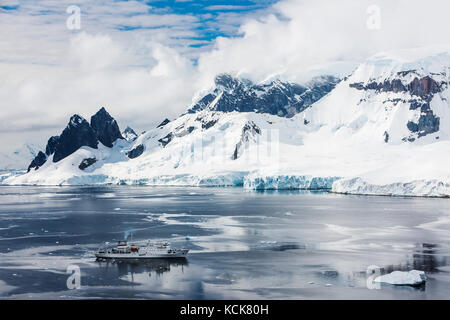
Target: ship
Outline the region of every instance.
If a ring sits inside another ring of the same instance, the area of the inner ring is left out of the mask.
[[[149,241],[143,245],[130,244],[126,241],[119,241],[116,247],[107,249],[107,243],[98,249],[98,250],[95,254],[97,260],[120,260],[124,259],[129,260],[160,259],[174,258],[185,259],[189,251],[188,249],[172,248],[169,242],[159,242],[153,243]]]

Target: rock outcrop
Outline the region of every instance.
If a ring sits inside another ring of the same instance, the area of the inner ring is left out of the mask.
[[[91,124],[81,116],[76,114],[71,117],[68,124],[60,136],[52,136],[48,141],[46,146],[45,153],[41,151],[30,164],[28,170],[29,172],[33,168],[37,169],[43,165],[52,154],[53,156],[53,162],[57,162],[65,158],[75,152],[80,148],[86,146],[97,150],[99,142],[108,147],[112,147],[114,142],[118,139],[123,139],[116,121],[103,107],[91,118]],[[86,165],[82,163],[80,169]]]
[[[112,147],[114,142],[118,139],[123,139],[123,138],[118,125],[115,119],[106,111],[103,106],[96,114],[91,117],[91,125],[92,129],[96,132],[97,138],[102,144],[108,147]]]
[[[38,155],[35,157],[29,166],[27,172],[31,172],[29,171],[34,168],[36,170],[44,164],[47,160],[47,156],[41,151],[39,151]]]
[[[95,158],[86,158],[80,163],[79,168],[80,170],[84,170],[97,162],[97,159]]]
[[[122,136],[125,140],[130,141],[134,141],[138,136],[134,130],[131,127],[127,126],[127,128],[122,132]]]
[[[330,76],[326,76],[315,79],[305,86],[301,85],[277,80],[264,84],[255,84],[248,80],[244,79],[235,78],[228,74],[220,74],[215,79],[215,88],[196,102],[188,111],[188,113],[194,113],[206,109],[213,111],[230,112],[236,111],[241,112],[249,112],[266,113],[283,117],[291,117],[307,108],[330,92],[336,85],[340,79]]]
[[[434,96],[444,90],[448,87],[448,82],[444,81],[437,81],[429,75],[423,75],[416,70],[405,71],[397,72],[393,78],[384,80],[382,82],[374,80],[364,83],[360,82],[356,83],[350,83],[349,86],[358,90],[365,90],[363,91],[373,90],[378,93],[402,93],[409,94],[410,98],[406,99],[397,98],[398,102],[408,103],[410,105],[409,109],[421,111],[418,119],[414,121],[409,121],[405,124],[410,132],[409,136],[403,138],[403,141],[413,142],[417,139],[439,131],[440,127],[440,118],[434,114],[430,104]],[[385,137],[385,142],[388,142],[389,136],[387,131]]]
[[[129,157],[127,158],[133,159],[138,157],[143,154],[143,153],[145,149],[144,145],[140,144],[130,151],[125,154]]]
[[[235,149],[231,158],[233,160],[237,160],[243,153],[245,149],[248,145],[251,139],[255,139],[256,135],[261,135],[261,130],[253,121],[249,121],[243,126],[242,131],[241,138],[236,145]]]
[[[70,120],[69,123],[60,136],[56,145],[55,146],[55,150],[53,158],[53,162],[57,162],[63,159],[76,151],[83,146],[87,146],[96,149],[98,148],[98,142],[96,132],[92,128],[88,122],[82,117],[78,115],[73,115]]]
[[[161,122],[157,127],[158,128],[162,128],[167,124],[171,121],[170,120],[166,118],[166,119]]]

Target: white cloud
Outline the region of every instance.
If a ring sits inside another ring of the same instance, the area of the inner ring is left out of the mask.
[[[245,10],[251,8],[251,6],[237,5],[212,5],[205,8],[206,10],[215,11],[220,11],[237,10]]]
[[[0,81],[0,96],[2,100],[2,109],[0,114],[1,134],[4,138],[10,130],[18,131],[36,130],[36,125],[47,128],[54,126],[54,134],[58,134],[65,125],[71,114],[78,113],[88,118],[101,106],[105,106],[118,120],[122,127],[130,124],[140,129],[167,116],[175,117],[183,107],[190,103],[192,92],[195,91],[192,87],[194,71],[191,61],[183,57],[174,50],[157,43],[136,44],[133,48],[123,46],[106,35],[93,35],[82,33],[72,38],[67,49],[67,62],[63,65],[34,65],[0,64],[0,68],[5,75]],[[154,63],[145,66],[129,66],[133,59],[144,46]]]
[[[433,0],[426,2],[417,0],[399,1],[375,1],[381,10],[381,29],[373,30],[367,28],[367,9],[374,1],[347,0],[335,1],[319,0],[315,1],[287,0],[276,5],[276,12],[263,18],[252,20],[240,27],[243,38],[220,38],[216,43],[215,50],[204,54],[200,59],[199,63],[202,73],[217,73],[230,70],[247,75],[256,80],[261,80],[271,75],[281,74],[293,80],[303,80],[312,74],[320,73],[325,70],[343,72],[349,72],[353,66],[369,56],[381,51],[428,45],[448,41],[450,25],[446,16],[450,9],[450,3],[445,0]]]

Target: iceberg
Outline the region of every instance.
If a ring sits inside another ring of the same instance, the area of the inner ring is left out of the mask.
[[[375,278],[374,282],[401,286],[402,285],[418,286],[426,282],[427,278],[424,271],[412,270],[413,271],[405,272],[399,271],[395,271],[389,274],[379,276]]]

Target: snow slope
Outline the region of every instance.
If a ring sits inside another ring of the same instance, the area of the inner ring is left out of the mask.
[[[224,186],[239,185],[249,189],[330,189],[335,192],[353,194],[420,196],[450,196],[450,173],[447,162],[450,157],[450,105],[449,81],[450,51],[431,51],[400,52],[376,55],[364,63],[321,99],[304,110],[299,108],[297,113],[281,117],[269,106],[255,106],[256,112],[237,111],[242,91],[237,98],[229,91],[234,107],[227,111],[222,100],[220,109],[215,106],[224,93],[218,92],[214,99],[199,97],[198,102],[208,102],[205,106],[194,103],[197,107],[176,119],[145,132],[134,139],[116,141],[111,149],[100,145],[98,149],[83,147],[68,157],[56,163],[48,161],[42,167],[27,174],[4,178],[3,184],[134,184],[157,185]],[[79,169],[80,162],[95,157],[96,163],[84,170]],[[275,91],[278,97],[281,91]]]

